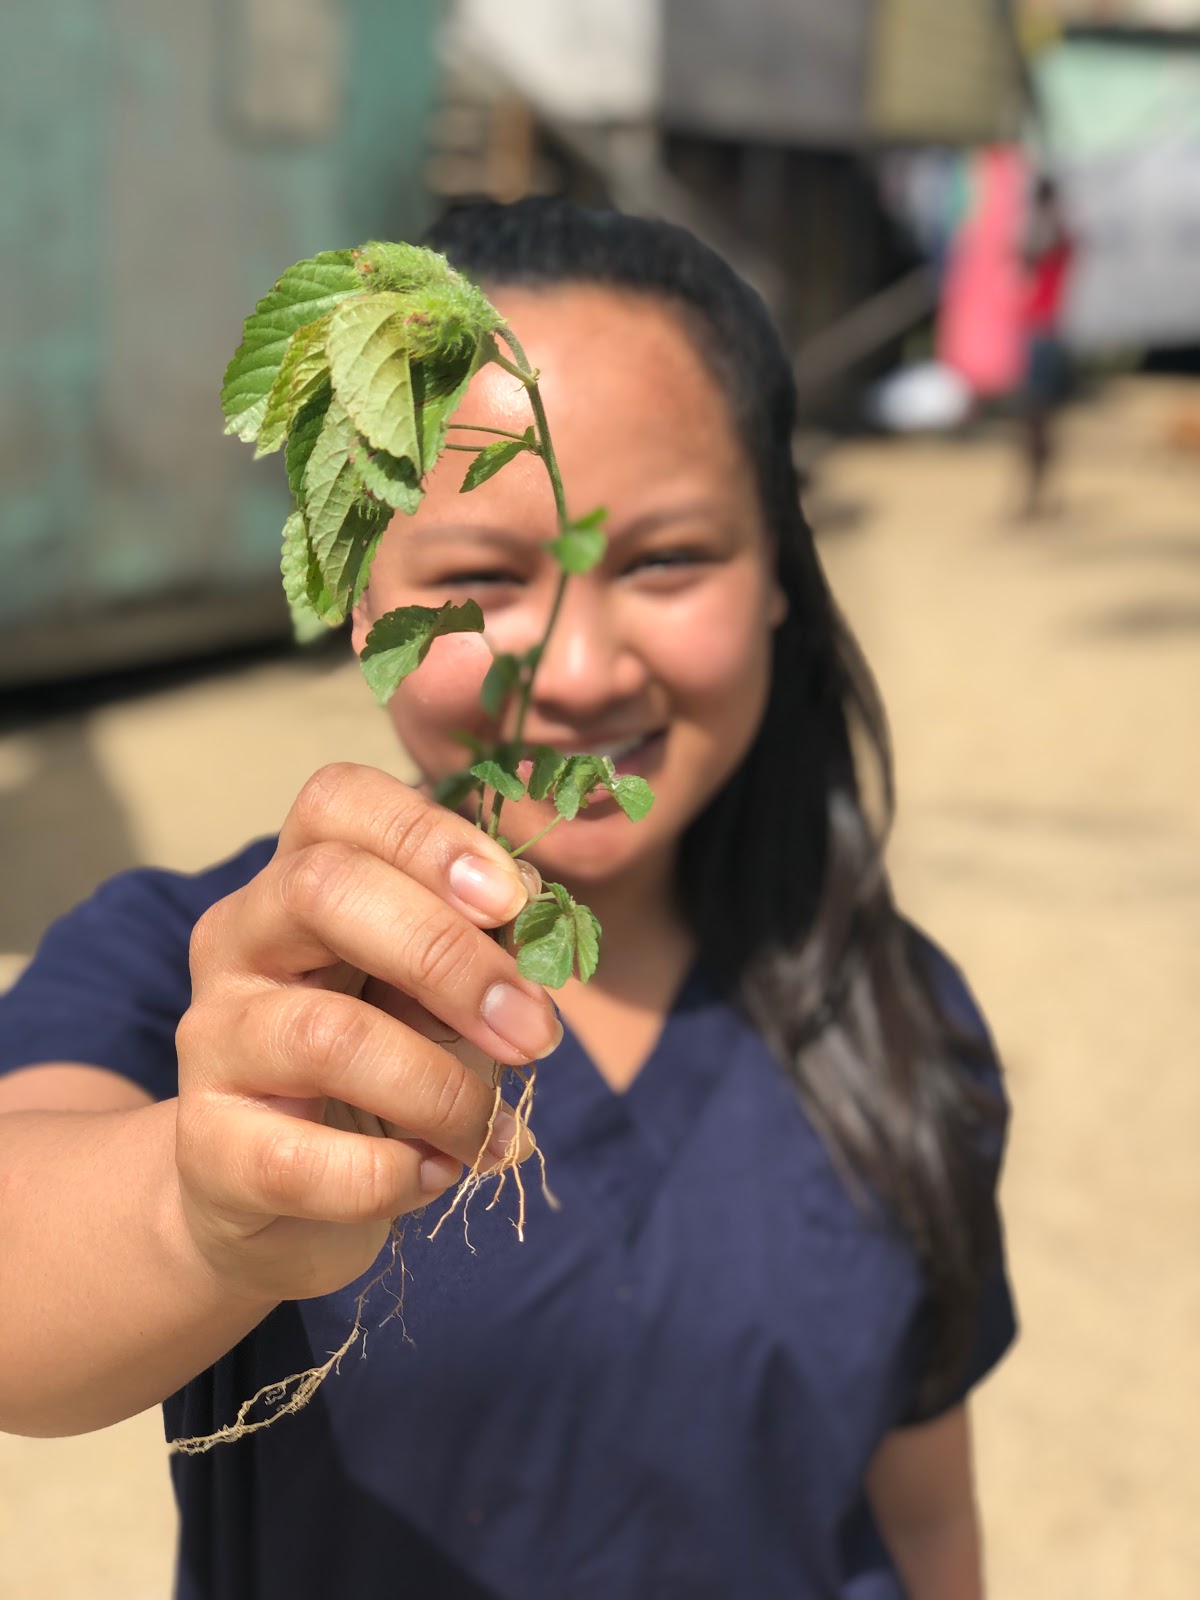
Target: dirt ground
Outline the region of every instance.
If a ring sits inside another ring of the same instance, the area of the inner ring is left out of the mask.
[[[821,462],[812,503],[833,584],[876,667],[893,719],[902,808],[892,859],[902,902],[960,960],[989,1015],[1007,1065],[1016,1118],[1003,1188],[1009,1246],[1024,1332],[1019,1347],[976,1399],[979,1478],[993,1600],[1192,1600],[1200,1590],[1200,1472],[1194,1441],[1200,1414],[1200,984],[1200,461],[1175,423],[1200,411],[1200,388],[1125,380],[1069,419],[1062,513],[1035,528],[1013,522],[1014,466],[1004,439],[843,446]],[[397,768],[396,752],[354,669],[326,655],[181,677],[115,701],[0,730],[0,978],[15,971],[46,922],[111,872],[140,861],[198,868],[277,825],[297,787],[321,761],[346,757]],[[155,1413],[79,1441],[0,1440],[0,1600],[160,1600],[168,1594],[173,1524],[159,1418]]]

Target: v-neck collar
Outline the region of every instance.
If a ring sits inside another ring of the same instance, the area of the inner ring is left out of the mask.
[[[564,1038],[554,1055],[541,1064],[533,1125],[552,1170],[564,1184],[578,1181],[603,1205],[628,1238],[637,1230],[672,1159],[698,1120],[712,1090],[735,1051],[746,1026],[728,1004],[720,1000],[697,962],[686,975],[647,1059],[627,1089],[619,1092],[612,1089],[564,1018]]]

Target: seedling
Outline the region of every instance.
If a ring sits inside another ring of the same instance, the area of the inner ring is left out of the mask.
[[[598,798],[610,795],[632,821],[646,816],[654,796],[642,777],[617,774],[611,759],[528,743],[523,734],[536,676],[571,577],[594,569],[607,549],[602,508],[570,516],[537,379],[515,334],[481,291],[434,252],[404,243],[371,242],[355,250],[324,252],[287,269],[245,322],[243,340],[226,370],[221,399],[228,431],[256,447],[256,458],[283,449],[293,508],[284,525],[281,570],[296,637],[305,642],[344,622],[366,589],[376,548],[397,511],[412,514],[422,502],[425,477],[444,449],[472,453],[461,491],[471,492],[524,452],[542,460],[553,492],[558,532],[546,545],[560,572],[542,638],[522,655],[496,653],[482,685],[481,702],[499,737],[489,743],[472,743],[470,764],[437,785],[436,798],[455,809],[471,806],[478,826],[517,856]],[[509,931],[521,974],[552,989],[594,975],[600,952],[600,923],[562,885],[549,883],[526,905]],[[384,705],[442,635],[484,630],[482,609],[471,599],[434,608],[414,605],[393,610],[374,623],[359,659],[376,701]],[[493,362],[520,382],[528,397],[532,423],[520,433],[473,425],[456,417],[473,374]],[[300,1407],[360,1335],[364,1293],[351,1339],[322,1367],[270,1387],[243,1406],[236,1424],[207,1439],[178,1441],[175,1448],[194,1451],[267,1425],[245,1419],[257,1401],[279,1404],[267,1422]],[[555,814],[540,834],[513,849],[500,832],[504,803],[525,797],[552,803]],[[524,1234],[525,1198],[516,1155],[532,1102],[536,1069],[512,1069],[520,1082],[516,1134],[498,1174],[500,1186],[510,1170],[518,1187],[517,1233]],[[482,1150],[438,1226],[482,1181]],[[494,1066],[494,1118],[502,1096],[502,1071]]]

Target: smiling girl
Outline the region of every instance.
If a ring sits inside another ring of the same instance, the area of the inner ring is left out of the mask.
[[[418,512],[388,530],[354,621],[354,648],[392,607],[477,598],[487,635],[443,638],[389,704],[397,734],[426,780],[417,790],[367,768],[326,766],[305,786],[277,836],[194,878],[153,870],[124,874],[55,926],[0,1012],[0,1160],[9,1244],[0,1263],[0,1427],[33,1434],[80,1433],[163,1401],[171,1437],[212,1433],[253,1393],[339,1347],[395,1216],[436,1205],[483,1144],[492,1094],[470,1057],[541,1066],[533,1125],[561,1210],[534,1209],[518,1243],[506,1192],[462,1230],[408,1226],[405,1343],[393,1321],[296,1415],[210,1454],[172,1458],[181,1522],[178,1593],[189,1600],[394,1596],[572,1600],[841,1597],[970,1600],[982,1593],[966,1402],[1014,1336],[994,1199],[1005,1111],[985,1028],[956,968],[894,909],[880,855],[892,796],[886,730],[869,675],[832,602],[798,503],[790,449],[795,402],[786,357],[759,301],[721,261],[680,229],[542,200],[452,212],[431,241],[482,285],[535,363],[571,506],[605,505],[610,542],[602,565],[569,583],[523,729],[529,742],[604,754],[653,784],[655,807],[635,826],[609,801],[546,833],[527,857],[593,907],[605,929],[598,976],[547,998],[490,934],[525,903],[526,885],[504,850],[429,797],[437,780],[462,766],[461,733],[489,734],[477,697],[492,651],[522,652],[542,635],[555,586],[553,497],[539,462],[526,455],[463,496],[464,455],[443,455]],[[494,365],[475,376],[458,415],[464,423],[521,432],[530,420],[522,386]],[[525,798],[503,815],[514,846],[541,834],[554,810]]]

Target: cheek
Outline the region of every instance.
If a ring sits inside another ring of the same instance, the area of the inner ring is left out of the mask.
[[[389,704],[389,715],[401,738],[420,764],[424,751],[459,730],[480,732],[484,723],[478,697],[492,658],[490,649],[479,634],[457,634],[435,640],[424,662],[400,687]]]
[[[683,710],[712,715],[724,709],[732,716],[743,716],[763,697],[769,664],[771,636],[760,581],[755,577],[739,583],[713,583],[692,597],[667,626],[655,629],[654,656],[660,676],[671,686]]]

